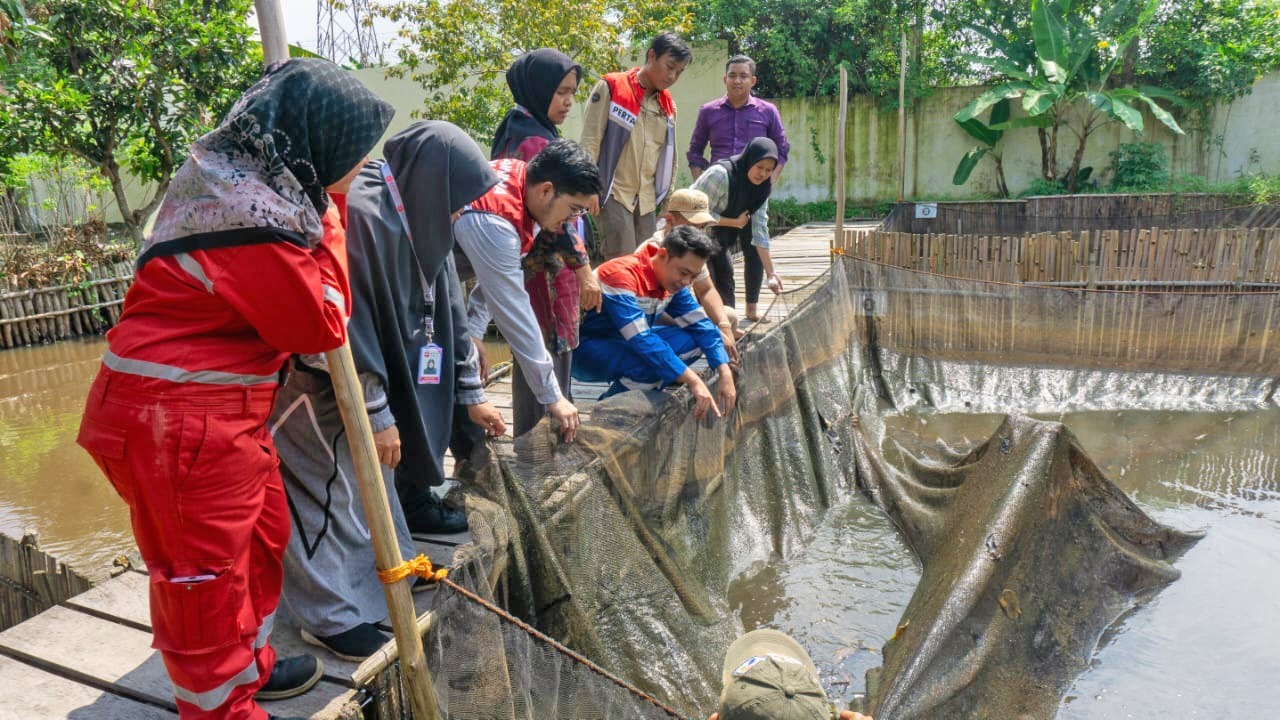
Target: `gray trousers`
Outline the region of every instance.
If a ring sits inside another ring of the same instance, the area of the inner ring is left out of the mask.
[[[281,462],[280,468],[293,520],[292,532],[284,557],[283,601],[302,627],[319,636],[336,635],[363,623],[379,622],[387,616],[384,590],[376,572],[375,558],[349,446],[331,383],[307,371],[295,371],[278,395],[270,427]],[[393,522],[402,556],[409,558],[416,553],[394,486],[393,472],[382,465],[384,487],[389,498]]]
[[[525,378],[517,361],[512,371],[513,437],[518,437],[534,427],[545,414],[545,406],[537,400]],[[572,351],[561,353],[551,353],[553,361],[555,375],[564,397],[572,402],[571,383]]]
[[[653,212],[641,214],[638,205],[635,211],[628,210],[611,197],[601,209],[598,222],[601,233],[600,246],[602,257],[607,260],[633,253],[639,244],[651,237],[656,230],[656,214]]]

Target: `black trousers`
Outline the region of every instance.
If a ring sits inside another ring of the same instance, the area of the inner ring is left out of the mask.
[[[751,226],[749,222],[746,227],[739,229],[724,227],[713,227],[713,236],[719,244],[719,251],[708,259],[708,268],[714,285],[721,296],[725,305],[736,308],[734,267],[731,254],[740,249],[744,260],[745,294],[746,304],[751,305],[758,303],[763,280],[764,268],[756,247],[752,243]]]

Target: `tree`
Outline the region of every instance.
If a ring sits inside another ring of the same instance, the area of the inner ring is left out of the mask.
[[[583,91],[590,87],[592,78],[619,68],[625,48],[632,42],[666,31],[686,32],[692,19],[683,4],[653,0],[583,0],[511,2],[500,0],[471,0],[467,2],[398,0],[380,5],[375,11],[403,26],[399,34],[405,43],[397,50],[402,66],[388,71],[395,75],[409,75],[426,89],[427,95],[420,115],[452,121],[481,142],[489,140],[511,101],[504,74],[511,61],[520,53],[543,47],[560,49],[584,67]]]
[[[995,103],[991,108],[989,121],[986,125],[976,118],[970,118],[962,122],[956,121],[970,136],[978,140],[982,144],[972,147],[961,159],[953,176],[953,184],[962,185],[967,182],[973,170],[984,156],[990,156],[996,168],[998,195],[1003,198],[1010,197],[1003,166],[1003,150],[999,144],[1004,134],[1003,128],[1009,120],[1011,109],[1011,102],[1006,98]]]
[[[760,80],[755,92],[764,97],[830,96],[837,94],[839,66],[844,65],[849,71],[851,92],[876,96],[885,106],[897,106],[901,34],[906,32],[911,55],[907,84],[908,100],[926,95],[932,87],[952,82],[965,75],[966,65],[958,61],[960,50],[936,16],[928,12],[932,5],[945,6],[944,0],[709,0],[698,8],[696,30],[698,37],[726,40],[731,53],[745,53],[757,61]]]
[[[1140,136],[1144,128],[1143,116],[1134,103],[1144,103],[1156,119],[1178,134],[1184,133],[1172,115],[1155,100],[1179,101],[1175,94],[1156,88],[1113,87],[1109,81],[1130,47],[1153,18],[1160,0],[1122,0],[1104,7],[1071,0],[1031,0],[1031,22],[1035,64],[1028,69],[1023,44],[1002,36],[1003,42],[993,42],[993,56],[969,56],[970,61],[986,65],[1015,80],[995,86],[980,95],[954,116],[955,122],[965,124],[1000,101],[1018,99],[1025,116],[989,126],[991,130],[1005,130],[1018,127],[1036,127],[1041,140],[1042,176],[1048,182],[1064,181],[1068,192],[1075,192],[1082,177],[1082,161],[1090,135],[1107,122],[1118,121]],[[1065,127],[1076,136],[1077,143],[1072,162],[1065,175],[1059,175],[1057,156],[1059,130]]]
[[[1221,140],[1210,136],[1214,108],[1222,103],[1229,103],[1251,92],[1256,80],[1267,72],[1280,68],[1280,3],[1249,0],[1169,0],[1157,10],[1157,30],[1147,34],[1138,52],[1128,59],[1122,73],[1136,78],[1136,82],[1172,89],[1185,103],[1185,110],[1178,117],[1202,133],[1210,147]],[[1208,167],[1203,167],[1200,172],[1208,175]]]
[[[238,96],[260,74],[261,52],[250,39],[251,29],[246,22],[251,0],[53,0],[28,4],[26,21],[17,28],[17,62],[4,71],[3,83],[9,94],[0,122],[24,151],[78,157],[94,167],[108,182],[129,232],[140,243],[144,224],[160,202],[191,141],[215,125]],[[136,208],[131,207],[125,190],[126,174],[156,185],[151,197]]]

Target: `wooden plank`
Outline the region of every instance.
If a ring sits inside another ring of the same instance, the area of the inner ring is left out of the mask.
[[[118,695],[173,708],[172,687],[159,656],[150,646],[151,635],[135,628],[101,619],[69,608],[57,606],[26,622],[0,633],[0,651],[59,675],[100,687],[108,687]]]
[[[108,580],[66,601],[67,606],[104,619],[113,619],[141,630],[149,632],[151,627],[149,608],[149,576],[139,572],[129,571]]]
[[[0,651],[56,675],[127,698],[175,710],[170,683],[159,654],[150,647],[151,635],[134,627],[113,622],[66,607],[55,607],[25,623],[0,633]],[[347,688],[331,681],[323,681],[305,695],[270,704],[270,712],[277,715],[315,717],[319,720],[353,717],[354,694]],[[287,643],[276,642],[279,632],[273,634],[273,643],[281,657],[311,650],[306,647],[290,653]],[[328,667],[331,656],[326,655],[326,679],[334,672]]]
[[[177,720],[176,712],[105,692],[97,688],[68,679],[6,657],[0,657],[0,720],[120,720]]]

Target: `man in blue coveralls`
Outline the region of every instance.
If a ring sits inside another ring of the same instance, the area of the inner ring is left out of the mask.
[[[721,336],[688,288],[715,249],[713,241],[700,230],[689,225],[672,228],[659,247],[650,246],[604,263],[596,270],[603,296],[602,310],[588,312],[580,327],[580,344],[574,359],[573,376],[581,381],[613,381],[605,397],[629,389],[656,389],[679,382],[686,385],[695,399],[694,416],[700,420],[710,413],[718,418],[731,409],[736,399],[736,389]],[[703,380],[686,364],[704,353],[709,366],[718,373],[717,388],[714,399]],[[658,324],[663,315],[673,324]]]

